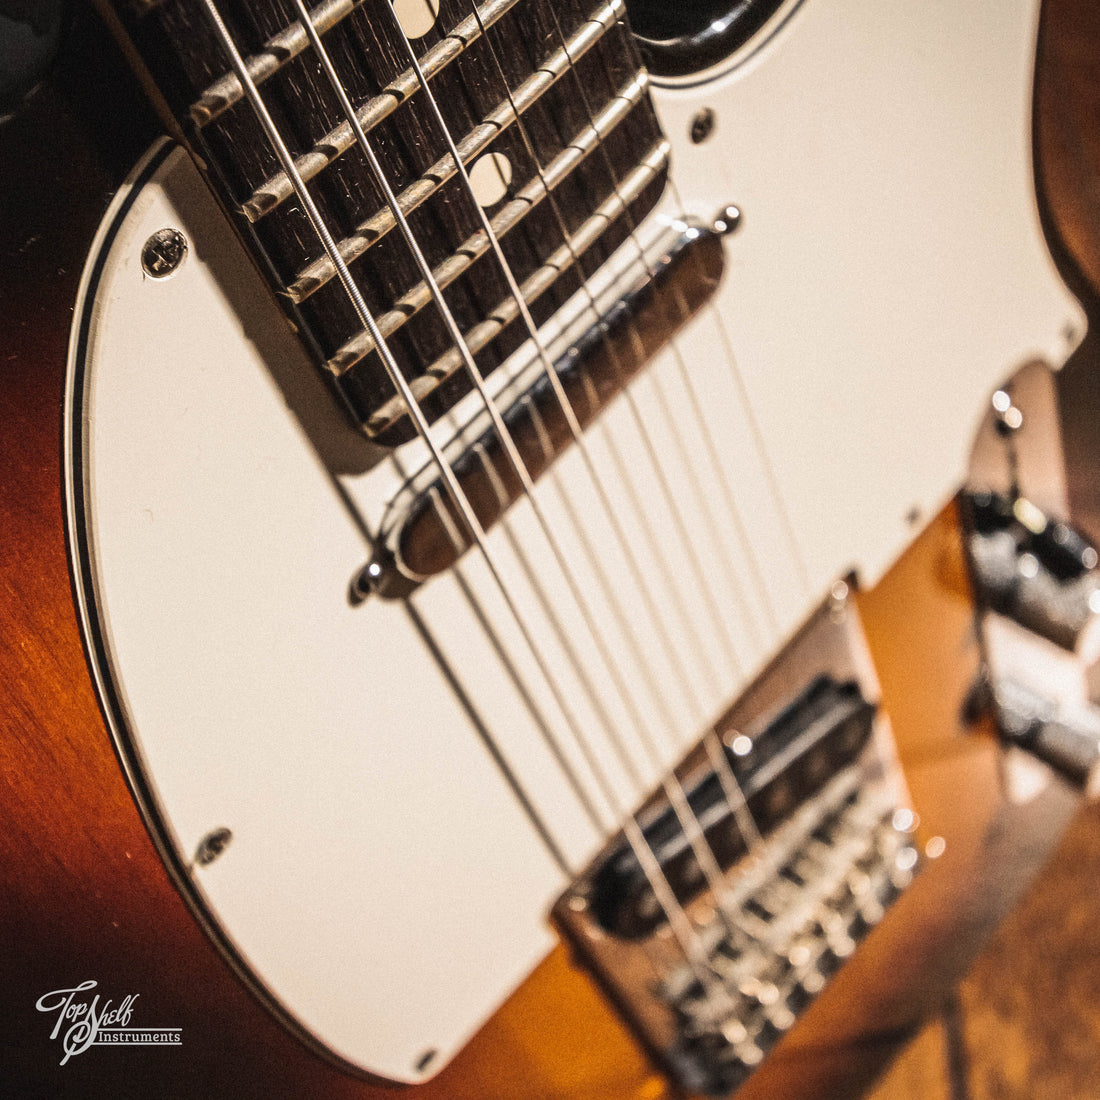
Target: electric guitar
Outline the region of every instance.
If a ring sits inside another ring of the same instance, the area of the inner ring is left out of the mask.
[[[1082,340],[1085,317],[1047,255],[1031,185],[1030,89],[1039,11],[1031,0],[982,11],[799,0],[757,5],[461,0],[270,5],[167,1],[104,9],[171,135],[163,139],[131,77],[94,56],[114,50],[100,25],[81,19],[61,71],[0,130],[4,230],[6,607],[3,1078],[12,1095],[390,1095],[397,1081],[419,1096],[837,1095],[869,1081],[884,1049],[934,1005],[1039,862],[1074,802],[1040,777],[1026,799],[1003,793],[996,745],[957,733],[957,707],[976,667],[965,574],[949,517],[936,519],[887,573],[960,482],[988,393],[1030,356],[1062,364]],[[861,597],[868,647],[848,578],[853,567],[877,586]]]

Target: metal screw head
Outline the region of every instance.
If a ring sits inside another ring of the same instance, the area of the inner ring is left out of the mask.
[[[141,260],[144,271],[150,276],[157,279],[164,278],[176,271],[185,258],[188,248],[187,239],[177,230],[166,226],[149,237],[142,249]]]
[[[212,831],[203,838],[196,851],[195,862],[200,866],[207,866],[214,862],[225,851],[232,839],[233,834],[230,829],[223,827]]]
[[[741,209],[733,204],[728,204],[721,209],[714,219],[713,224],[713,231],[721,235],[728,235],[734,233],[740,228],[743,216]]]
[[[695,145],[706,141],[713,131],[716,120],[715,112],[710,107],[702,109],[696,113],[691,122],[689,130],[690,139]]]
[[[576,893],[572,893],[568,900],[568,905],[571,910],[575,912],[583,912],[587,910],[589,903],[588,898],[582,894]]]
[[[830,614],[836,620],[843,619],[850,595],[850,588],[845,580],[841,579],[834,582],[830,589],[829,596]]]
[[[997,431],[1003,436],[1008,436],[1021,428],[1023,424],[1023,415],[1020,409],[1014,404],[1010,394],[1004,390],[997,390],[992,397],[991,402],[996,418],[995,426]]]

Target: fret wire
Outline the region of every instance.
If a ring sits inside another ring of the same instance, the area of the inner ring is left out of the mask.
[[[258,86],[277,72],[288,62],[300,54],[307,44],[306,36],[295,23],[269,38],[258,53],[248,57],[245,62],[254,84]],[[208,125],[241,99],[244,92],[237,75],[231,72],[215,81],[207,87],[189,109],[190,118],[200,128]],[[328,29],[351,14],[365,0],[324,0],[311,11],[311,21],[323,31]]]
[[[728,926],[736,928],[737,913],[730,900],[730,891],[718,862],[674,770],[662,785],[687,837],[689,820],[694,824],[703,843],[690,842],[693,852]],[[704,738],[707,753],[718,776],[725,799],[749,848],[760,843],[760,833],[723,749],[720,738],[712,728]],[[635,568],[638,564],[594,469],[591,473],[617,535]],[[518,128],[537,171],[541,171],[541,165],[526,125],[516,112]],[[571,252],[575,247],[556,198],[551,194],[550,201],[564,239]],[[486,40],[499,77],[507,93],[508,84],[492,37],[486,32]],[[671,731],[675,724],[663,697],[658,693],[658,701],[664,712],[667,728]],[[590,306],[599,324],[598,308],[586,281],[584,287]],[[631,400],[640,431],[649,439],[645,421]],[[676,648],[665,634],[667,651],[674,662],[678,660]],[[607,341],[609,352],[618,369],[622,369],[616,353]],[[639,572],[639,587],[648,597],[649,589]],[[653,614],[655,622],[662,622],[654,607]],[[612,179],[617,189],[619,185],[612,170]],[[643,521],[643,528],[651,534],[649,525]],[[629,393],[629,387],[623,386],[624,392]]]
[[[592,128],[588,127],[566,146],[547,169],[545,182],[537,186],[531,180],[493,219],[494,230],[502,237],[544,199],[548,188],[555,187],[572,173],[595,149],[594,139],[587,137]],[[393,224],[392,214],[385,208],[356,227],[355,231],[337,244],[346,263],[351,263],[381,239]],[[490,248],[484,232],[477,231],[454,250],[453,254],[432,272],[439,285],[446,286]],[[294,303],[301,303],[332,279],[336,273],[324,255],[301,269],[297,277],[286,289]],[[635,76],[600,113],[596,124],[603,130],[610,130],[627,116],[642,98],[646,81]],[[426,284],[420,283],[399,300],[418,310],[430,297]],[[397,196],[399,204],[406,215],[416,207],[404,197],[414,190],[415,183]],[[406,307],[392,311],[400,317],[408,317]],[[436,179],[436,172],[430,169],[423,178]],[[383,317],[378,324],[387,335]],[[461,260],[460,270],[453,266]]]
[[[417,73],[438,74],[454,57],[439,58],[430,51],[424,57],[430,63],[428,70],[412,55],[417,64],[407,70],[384,91],[323,137],[311,151],[297,158],[294,163],[302,180],[310,180],[358,142],[351,117],[364,129],[372,129],[411,97],[419,87]],[[269,213],[295,192],[285,169],[260,185],[241,208],[250,221],[256,221]],[[458,143],[461,159],[472,160],[509,125],[509,113],[499,106]],[[422,177],[407,189],[408,197],[402,206],[408,214],[456,174],[453,153],[434,163]],[[533,102],[566,73],[570,63],[570,53],[562,47],[547,59],[525,80],[523,87],[524,101]],[[623,6],[623,0],[610,0],[594,18],[587,20],[569,42],[569,47],[582,57],[615,22]],[[381,210],[378,215],[377,239],[394,227]],[[359,231],[366,232],[374,219],[369,219]],[[462,22],[472,21],[472,15]]]
[[[573,236],[580,243],[580,252],[597,243],[606,231],[608,223],[621,213],[623,197],[630,201],[638,197],[668,162],[669,145],[664,140],[651,149],[624,184],[625,196],[612,196],[598,207]],[[520,290],[526,302],[531,303],[550,290],[559,277],[574,264],[575,258],[566,247],[560,247],[523,281]],[[486,319],[474,325],[465,335],[465,344],[476,353],[491,343],[521,313],[515,299],[510,296],[500,302]],[[367,334],[354,337],[328,360],[328,367],[335,377],[340,377],[368,354],[371,348]],[[432,382],[434,387],[454,374],[462,366],[462,357],[458,348],[451,348],[439,356],[419,377]],[[386,429],[390,421],[400,415],[400,410],[392,401],[379,407],[368,422],[368,430],[376,434]]]
[[[451,467],[431,434],[428,424],[385,341],[379,338],[379,349],[392,383],[409,403],[410,411],[421,437],[437,465],[449,496],[468,529],[505,604],[546,685],[568,726],[596,783],[615,812],[621,816],[616,796],[599,763],[592,755],[563,690],[550,670],[512,596],[470,503],[464,494]],[[359,289],[335,249],[335,243],[308,190],[296,174],[291,156],[260,95],[250,79],[240,54],[216,5],[216,0],[203,0],[204,7],[260,121],[276,154],[292,179],[312,225],[340,271],[341,282],[363,324],[369,329],[376,326],[373,317]],[[587,800],[584,791],[571,783],[575,795],[583,806]],[[603,828],[597,819],[594,823],[602,836]],[[555,755],[564,757],[559,745]]]
[[[713,763],[719,772],[721,782],[727,803],[734,812],[738,812],[734,807],[734,803],[730,799],[730,793],[740,789],[724,751],[719,751]],[[627,215],[631,220],[631,229],[630,238],[636,250],[638,255],[645,267],[649,278],[653,278],[654,273],[651,265],[637,236],[637,227],[633,222],[628,209]],[[753,846],[758,843],[761,834],[758,826],[747,803],[742,796],[741,803],[744,812],[752,823],[752,835],[745,838]],[[618,175],[603,143],[600,139],[598,143],[614,186],[618,187]],[[672,341],[673,352],[678,362],[686,385],[690,386],[690,378],[674,335]],[[577,78],[574,82],[579,92],[587,117],[591,120],[593,115],[586,92],[581,81]],[[562,30],[555,11],[551,7],[550,12],[555,24],[559,39],[563,40]],[[715,892],[720,896],[724,896],[726,892],[724,888]],[[694,404],[693,409],[700,413],[698,406]],[[736,656],[734,651],[734,659],[736,664]]]
[[[263,83],[301,53],[308,43],[308,38],[297,22],[267,40],[260,52],[247,58],[245,62],[255,85]],[[236,72],[230,72],[209,85],[193,103],[189,110],[190,117],[201,129],[214,121],[242,98],[244,92]],[[463,52],[481,33],[472,19],[466,18],[440,42],[426,51],[423,61],[424,68],[434,73]],[[323,0],[311,13],[313,24],[323,33],[342,20],[363,4],[365,0]],[[485,25],[492,25],[520,0],[485,0],[480,7]],[[388,108],[378,105],[389,114],[405,97],[402,93],[411,75],[407,71],[391,81],[383,95],[388,93],[399,101]]]
[[[631,693],[622,684],[618,667],[609,652],[568,563],[536,502],[527,469],[470,355],[437,287],[439,310],[444,314],[479,392],[528,499],[539,518],[543,532],[619,694],[635,721],[638,734],[656,759],[660,759]],[[576,416],[552,365],[509,265],[482,206],[477,201],[464,166],[432,92],[416,60],[415,52],[394,14],[394,24],[461,177],[515,300],[547,375],[558,394],[563,412],[570,421],[575,439],[584,446]],[[624,818],[623,829],[648,880],[701,984],[713,994],[719,988],[708,968],[705,951],[694,933],[694,927],[676,898],[660,864],[634,817]],[[661,785],[674,808],[686,838],[703,868],[716,868],[717,862],[675,773],[661,778]],[[618,736],[610,729],[611,741],[625,768],[634,770]],[[406,224],[402,226],[428,280],[431,272]],[[393,204],[395,216],[402,220],[391,191],[386,199]],[[314,44],[319,53],[324,52],[318,38]],[[362,146],[368,149],[364,134],[360,136]]]

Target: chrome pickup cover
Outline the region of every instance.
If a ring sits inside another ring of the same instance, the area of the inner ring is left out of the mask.
[[[611,842],[555,906],[555,919],[584,961],[677,1082],[686,1090],[724,1096],[743,1082],[822,989],[912,879],[919,857],[910,837],[915,818],[907,808],[887,723],[876,707],[878,690],[847,585],[843,582],[767,670],[714,727],[745,799],[739,804],[719,803],[715,779],[700,745],[677,769],[678,779],[724,876],[716,891],[703,878],[666,801],[654,797],[635,816],[671,888],[692,923],[698,950],[689,962],[622,835]]]
[[[625,279],[612,283],[613,295],[582,310],[577,327],[570,327],[551,364],[533,363],[502,403],[502,418],[528,476],[536,482],[575,441],[565,404],[581,429],[585,431],[688,321],[711,301],[724,272],[723,227],[704,228],[683,221],[660,237]],[[453,566],[467,549],[462,520],[434,465],[430,464],[410,481],[410,485],[394,500],[383,526],[384,533],[363,583],[384,596],[403,596],[416,584]],[[490,530],[524,491],[517,471],[511,464],[500,435],[479,408],[476,425],[470,425],[448,447],[448,460],[483,529]],[[564,405],[549,377],[550,368],[557,374]]]

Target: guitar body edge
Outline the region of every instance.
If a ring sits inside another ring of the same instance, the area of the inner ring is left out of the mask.
[[[7,947],[0,982],[0,1090],[15,1096],[198,1096],[380,1098],[396,1091],[344,1075],[304,1048],[246,990],[205,936],[173,885],[138,815],[100,712],[81,643],[65,546],[60,430],[69,326],[79,270],[113,182],[86,144],[62,95],[47,87],[21,118],[0,132],[0,162],[20,166],[0,179],[0,209],[4,209],[0,298],[5,316],[4,399],[0,407],[0,515],[6,546],[1,599],[6,627],[0,649],[1,776],[0,845],[5,887],[0,896],[0,932]],[[951,985],[1038,866],[1075,804],[1053,785],[1028,804],[1011,804],[1002,794],[999,755],[991,740],[960,731],[957,716],[977,660],[970,637],[971,614],[953,516],[941,516],[861,605],[925,838],[945,837],[946,849],[740,1095],[746,1098],[852,1096],[875,1076],[894,1046]],[[404,1093],[419,1100],[482,1098],[657,1099],[667,1088],[593,987],[558,948],[439,1077]],[[68,1060],[38,999],[92,978],[105,1000],[134,996],[135,1024],[182,1030],[179,1048],[85,1052]],[[58,172],[57,148],[65,149],[65,173]]]

